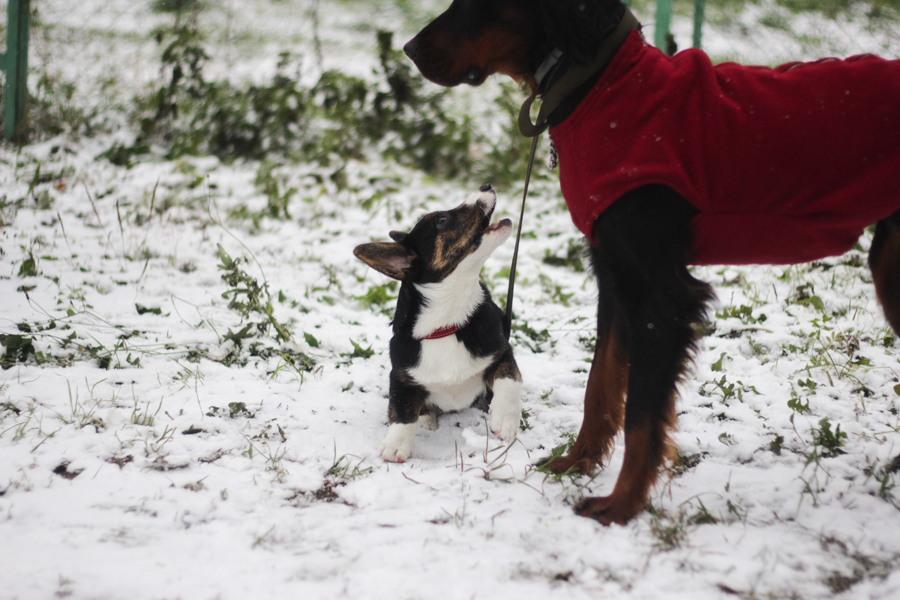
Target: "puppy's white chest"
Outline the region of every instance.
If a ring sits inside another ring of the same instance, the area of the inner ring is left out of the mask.
[[[454,335],[439,339],[422,341],[420,359],[416,367],[409,370],[409,375],[430,392],[429,402],[444,410],[457,410],[470,406],[477,396],[484,391],[483,372],[493,361],[493,356],[481,357],[474,357]]]

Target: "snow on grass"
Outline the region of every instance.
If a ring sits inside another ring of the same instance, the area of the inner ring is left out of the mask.
[[[577,259],[580,242],[551,178],[533,184],[519,265],[513,345],[524,376],[524,427],[509,447],[488,434],[486,415],[474,409],[443,416],[439,430],[418,432],[413,457],[406,465],[383,464],[374,450],[386,431],[389,324],[395,287],[352,257],[352,247],[411,225],[427,211],[455,206],[482,181],[440,182],[385,161],[349,162],[339,183],[327,167],[299,164],[222,163],[212,158],[165,159],[150,153],[128,169],[98,157],[123,135],[119,132],[89,140],[61,137],[21,149],[0,148],[0,331],[4,364],[0,377],[0,598],[478,598],[895,598],[900,595],[899,384],[897,341],[882,318],[865,264],[869,234],[846,256],[793,267],[698,268],[694,273],[714,284],[718,295],[690,378],[680,387],[678,442],[681,458],[651,494],[651,507],[626,526],[602,527],[570,510],[581,497],[611,492],[621,464],[621,439],[609,467],[589,477],[551,477],[532,465],[577,434],[594,336],[596,289]],[[496,298],[504,296],[512,242],[489,258],[484,275]],[[272,217],[261,171],[294,190],[285,214]],[[517,218],[520,189],[499,189],[498,215]],[[357,3],[324,4],[323,20],[340,12]],[[290,331],[291,341],[279,341],[273,321]],[[247,309],[253,293],[260,310]]]

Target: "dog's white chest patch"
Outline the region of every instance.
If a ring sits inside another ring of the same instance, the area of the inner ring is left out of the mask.
[[[409,370],[409,375],[428,390],[430,394],[428,401],[444,411],[457,410],[468,407],[485,389],[483,378],[484,371],[493,361],[493,356],[481,357],[474,357],[454,335],[439,339],[422,341],[420,359],[416,367]]]

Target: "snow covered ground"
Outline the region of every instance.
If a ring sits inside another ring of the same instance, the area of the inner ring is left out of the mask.
[[[714,283],[719,298],[690,379],[681,386],[677,440],[683,458],[651,494],[652,508],[625,526],[604,527],[571,513],[580,497],[609,493],[619,471],[621,444],[608,468],[590,478],[546,477],[531,465],[577,433],[593,336],[595,285],[570,257],[580,243],[551,176],[533,184],[520,259],[514,349],[525,377],[523,430],[509,447],[487,434],[486,415],[474,409],[443,416],[439,430],[418,432],[414,458],[402,465],[384,464],[374,451],[385,432],[391,285],[352,257],[353,246],[411,226],[419,214],[456,205],[482,181],[441,182],[383,160],[350,163],[340,187],[320,165],[284,164],[274,170],[284,188],[295,187],[287,219],[246,216],[266,209],[259,163],[147,156],[128,169],[98,156],[131,133],[124,130],[94,138],[63,136],[22,148],[0,148],[0,334],[8,367],[0,372],[0,599],[192,598],[517,598],[900,598],[900,366],[897,342],[880,313],[865,263],[869,234],[846,256],[794,267],[700,268],[696,274]],[[114,104],[156,75],[150,29],[167,17],[119,1],[37,4],[49,31],[41,43],[44,69],[70,75],[53,49],[67,41],[97,54],[75,60],[92,78],[116,80],[85,90]],[[211,29],[221,35],[211,68],[240,79],[273,69],[281,48],[311,48],[310,1],[224,3],[206,9]],[[440,8],[441,2],[383,4],[322,0],[320,35],[328,65],[368,74],[374,62],[374,27],[391,25],[404,36]],[[289,328],[293,340],[280,344],[272,327],[237,344],[232,340],[246,325],[267,322],[268,315],[228,307],[249,297],[221,275],[239,270],[268,289],[273,319]],[[511,240],[486,263],[485,278],[497,297],[504,295]],[[519,188],[500,189],[498,215],[517,218]],[[115,40],[110,51],[81,31],[85,21]],[[458,94],[460,103],[477,102],[479,92]]]

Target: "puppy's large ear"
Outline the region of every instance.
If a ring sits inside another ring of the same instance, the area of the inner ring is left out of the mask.
[[[624,16],[625,6],[620,0],[541,0],[540,6],[545,32],[552,42],[561,50],[579,63],[587,63],[593,60],[599,50],[599,43],[614,30]]]
[[[410,250],[398,243],[386,242],[374,242],[357,246],[353,251],[355,256],[372,268],[387,276],[399,280],[403,280],[414,266],[415,256]]]

